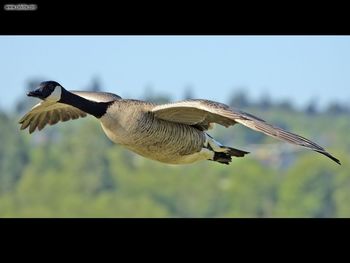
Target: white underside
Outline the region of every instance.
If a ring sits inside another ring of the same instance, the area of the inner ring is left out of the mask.
[[[213,151],[206,148],[202,148],[201,151],[190,155],[183,156],[175,161],[178,164],[184,164],[191,163],[203,160],[213,160],[215,152],[227,152],[228,150],[227,148],[223,147],[223,145],[218,142],[206,134],[205,133],[206,139],[204,143],[204,147],[210,146],[213,150]]]
[[[188,164],[203,160],[209,160],[213,159],[214,155],[214,152],[206,148],[201,148],[203,149],[199,152],[193,154],[182,156],[181,157],[174,160],[173,164]]]
[[[209,136],[207,135],[209,134],[205,134],[206,138],[205,143],[204,141],[204,146],[207,147],[208,145],[209,143],[209,146],[214,150],[212,151],[219,152],[227,152],[228,150],[227,148],[223,147],[224,146]]]

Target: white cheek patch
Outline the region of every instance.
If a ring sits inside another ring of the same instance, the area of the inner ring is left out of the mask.
[[[60,86],[56,86],[54,90],[46,99],[48,101],[58,101],[62,98],[61,97],[62,90]]]

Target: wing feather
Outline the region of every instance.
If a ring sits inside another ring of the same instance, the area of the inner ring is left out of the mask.
[[[198,125],[208,129],[211,123],[217,123],[222,125],[228,127],[236,123],[234,114],[227,105],[207,100],[187,100],[181,102],[158,105],[154,107],[152,111],[155,115],[158,118],[174,122],[177,122],[190,125]]]
[[[211,123],[217,123],[227,127],[231,126],[237,123],[239,123],[249,128],[280,140],[305,147],[325,155],[340,164],[340,161],[327,152],[325,149],[308,139],[299,135],[289,132],[281,128],[274,126],[259,118],[251,114],[241,111],[233,109],[224,104],[207,100],[187,100],[185,101],[155,106],[152,111],[154,113],[155,117],[169,121],[202,127],[206,128],[207,130]]]
[[[61,103],[53,102],[42,101],[37,104],[27,113],[18,121],[21,125],[20,129],[23,130],[29,127],[29,133],[33,133],[37,127],[39,131],[43,129],[47,124],[53,125],[61,121],[63,122],[68,120],[82,118],[88,115],[79,109],[69,105]],[[70,91],[77,95],[93,101],[100,102],[106,102],[115,100],[121,98],[115,94],[104,92],[96,92],[74,91]]]

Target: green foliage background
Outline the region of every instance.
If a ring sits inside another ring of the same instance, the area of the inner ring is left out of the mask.
[[[320,154],[297,147],[285,148],[286,144],[239,126],[228,129],[217,127],[212,133],[219,141],[237,148],[248,149],[253,144],[258,147],[253,148],[252,153],[244,158],[236,159],[228,166],[209,161],[183,166],[165,165],[136,155],[109,141],[104,134],[98,122],[92,117],[58,124],[31,135],[26,131],[20,131],[17,122],[20,117],[19,113],[0,113],[0,217],[350,217],[350,141],[349,134],[350,126],[348,113],[336,114],[328,111],[323,114],[310,114],[292,109],[275,106],[264,109],[249,105],[244,110],[313,140],[324,146],[342,162],[341,167]]]

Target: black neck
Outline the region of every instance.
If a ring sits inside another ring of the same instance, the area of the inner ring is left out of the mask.
[[[112,103],[110,102],[97,102],[86,99],[68,91],[64,89],[62,89],[61,99],[58,102],[70,105],[96,117],[96,118],[100,118],[106,113],[108,106]]]

